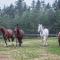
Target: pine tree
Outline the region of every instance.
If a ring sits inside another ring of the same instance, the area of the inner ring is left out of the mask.
[[[37,0],[36,6],[36,10],[40,10],[41,4],[40,0]]]
[[[52,8],[51,7],[49,3],[46,5],[47,10],[48,9]]]
[[[58,0],[57,7],[58,5],[58,9],[60,9],[60,0]]]
[[[26,11],[27,10],[27,6],[25,2],[24,1],[24,6],[23,11]]]
[[[55,1],[52,6],[53,6],[54,10],[57,10],[57,6],[58,8],[57,4],[57,0],[55,0]]]
[[[32,9],[36,8],[35,7],[35,0],[33,0],[32,3]]]
[[[18,0],[16,3],[16,7],[15,7],[18,12],[18,15],[22,15],[23,9],[23,0]]]

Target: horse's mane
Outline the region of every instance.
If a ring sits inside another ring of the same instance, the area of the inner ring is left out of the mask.
[[[0,31],[4,34],[6,29],[3,27],[2,28],[1,26]]]

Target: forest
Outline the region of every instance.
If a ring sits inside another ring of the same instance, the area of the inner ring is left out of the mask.
[[[22,0],[17,0],[14,6],[12,3],[11,5],[6,7],[5,4],[3,9],[0,8],[0,27],[3,27],[13,29],[16,27],[16,24],[19,24],[20,28],[24,30],[25,33],[30,34],[34,33],[35,35],[37,32],[38,24],[43,24],[43,26],[48,28],[50,32],[50,33],[55,34],[59,32],[60,30],[60,0],[55,0],[53,4],[52,5],[49,3],[46,4],[44,0],[43,1],[37,0],[37,2],[34,1],[36,0],[32,0],[32,2],[31,6],[29,6],[26,4],[27,3]]]

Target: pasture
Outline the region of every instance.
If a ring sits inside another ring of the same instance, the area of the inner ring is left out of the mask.
[[[7,47],[6,47],[3,39],[0,39],[0,60],[60,60],[60,46],[59,48],[57,38],[53,37],[52,37],[48,39],[48,46],[44,47],[44,45],[43,47],[41,41],[38,37],[38,39],[33,38],[29,39],[23,39],[23,42],[22,47],[16,47],[15,45],[17,44],[14,42],[14,47],[12,44],[11,46],[11,42],[8,42],[9,46]]]

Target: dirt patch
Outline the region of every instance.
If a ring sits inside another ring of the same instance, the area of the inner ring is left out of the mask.
[[[60,56],[58,55],[52,54],[48,54],[48,60],[60,60]]]
[[[44,55],[40,54],[42,55],[38,58],[31,59],[34,60],[60,60],[60,56],[55,55],[51,54],[42,54]]]
[[[15,60],[12,58],[10,57],[12,56],[5,54],[0,54],[0,60]]]

